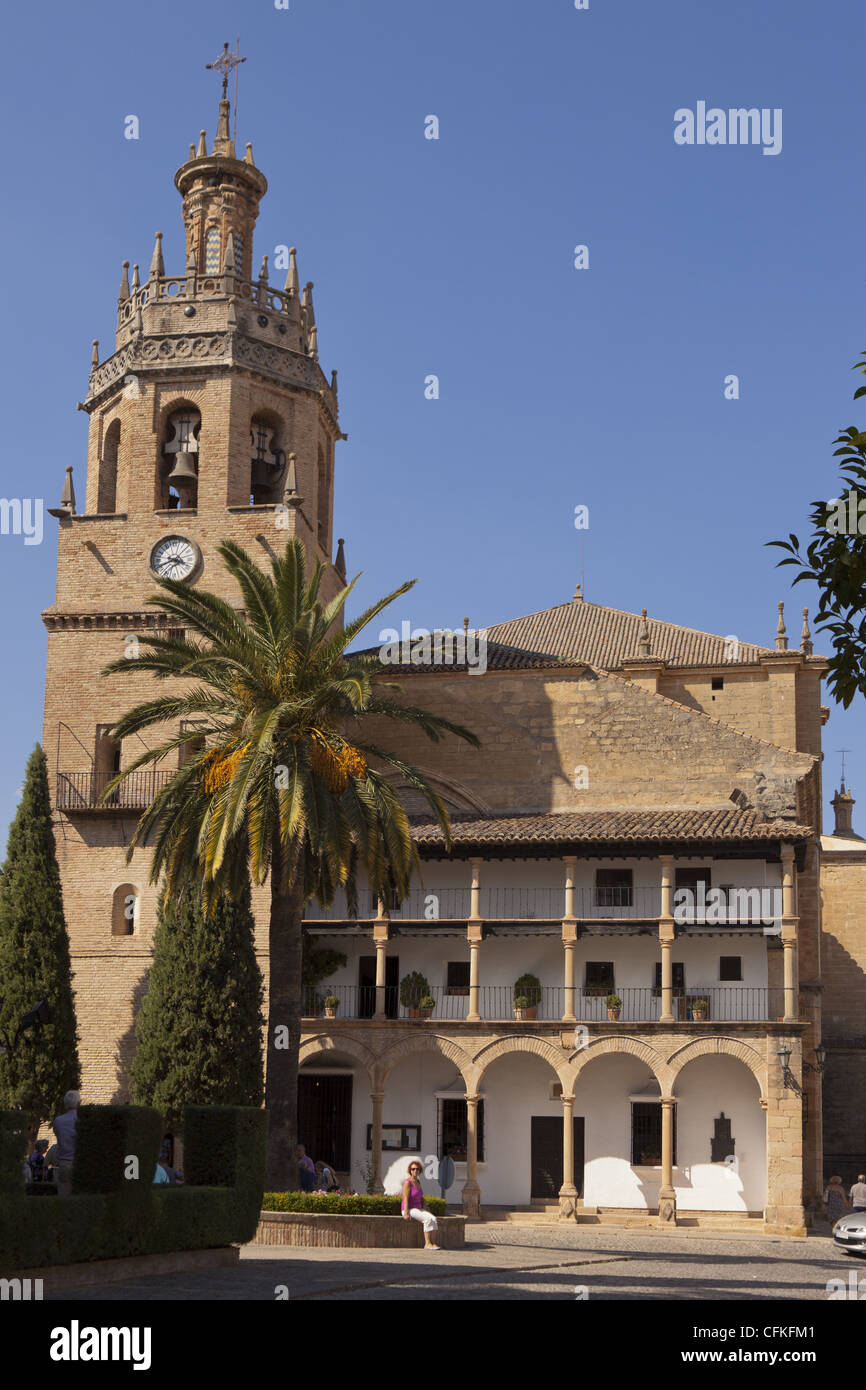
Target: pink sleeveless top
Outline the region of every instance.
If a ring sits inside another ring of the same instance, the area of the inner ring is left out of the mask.
[[[414,1180],[410,1179],[410,1188],[408,1204],[409,1210],[416,1209],[423,1210],[423,1193],[420,1185],[415,1183]]]

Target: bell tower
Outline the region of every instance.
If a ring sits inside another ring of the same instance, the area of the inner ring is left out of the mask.
[[[144,751],[137,738],[118,746],[109,732],[123,711],[156,693],[150,675],[103,677],[104,666],[121,656],[136,657],[139,633],[167,630],[168,618],[148,602],[161,575],[200,585],[239,605],[240,597],[215,551],[222,539],[236,540],[265,565],[294,536],[327,568],[321,592],[327,603],[346,578],[341,541],[332,560],[334,450],[340,439],[336,372],[326,379],[320,363],[311,283],[301,290],[295,248],[285,254],[285,283],[272,286],[265,254],[255,279],[253,237],[260,201],[269,187],[248,143],[241,159],[236,157],[224,68],[216,136],[209,147],[204,131],[174,176],[185,232],[185,264],[169,273],[157,232],[146,277],[124,260],[117,300],[114,348],[105,354],[93,343],[87,394],[79,406],[89,419],[87,470],[80,511],[70,463],[58,508],[57,600],[43,614],[48,640],[43,742],[49,757],[57,843],[70,936],[87,1099],[104,1102],[125,1095],[124,1069],[132,1050],[134,1006],[149,961],[156,918],[156,889],[149,884],[149,854],[140,850],[128,866],[124,853],[135,822],[174,767],[136,772],[107,803],[101,796],[110,778]]]

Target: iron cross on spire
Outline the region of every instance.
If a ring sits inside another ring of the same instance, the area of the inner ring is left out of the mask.
[[[842,760],[841,778],[843,786],[845,782],[845,755],[851,751],[850,749],[844,748],[835,751],[841,754]]]
[[[236,52],[233,54],[229,52],[229,43],[225,42],[222,54],[213,62],[206,65],[206,70],[218,70],[222,75],[222,99],[227,101],[227,91],[229,76],[233,70],[235,74],[234,110],[234,133],[236,137],[237,115],[237,92],[238,78],[237,69],[241,63],[245,62],[247,58],[239,56],[239,37],[236,41]]]

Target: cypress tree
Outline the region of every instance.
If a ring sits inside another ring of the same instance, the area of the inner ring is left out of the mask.
[[[248,884],[238,903],[222,896],[210,917],[204,917],[199,894],[188,890],[181,900],[162,905],[154,938],[154,955],[136,1027],[137,1048],[130,1071],[133,1101],[161,1109],[172,1126],[179,1124],[185,1104],[222,1104],[261,1106],[263,1099],[263,984],[254,949],[254,925]]]
[[[28,760],[21,800],[10,828],[5,864],[0,872],[0,1036],[12,1043],[20,1018],[45,998],[51,1010],[51,1022],[22,1035],[15,1050],[0,1056],[0,1107],[25,1110],[32,1141],[41,1122],[58,1114],[64,1093],[81,1085],[69,944],[53,830],[45,753],[38,744]]]

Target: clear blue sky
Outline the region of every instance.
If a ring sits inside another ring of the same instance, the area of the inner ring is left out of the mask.
[[[364,569],[363,602],[415,575],[421,582],[393,616],[419,626],[485,624],[570,600],[581,567],[574,505],[589,505],[584,584],[588,599],[771,646],[778,598],[786,599],[790,644],[798,644],[805,585],[793,590],[763,542],[804,527],[810,501],[836,493],[832,441],[840,428],[866,418],[851,369],[866,341],[862,80],[866,14],[861,0],[726,0],[592,0],[584,13],[569,0],[436,0],[291,0],[287,11],[266,3],[56,4],[9,8],[4,27],[4,199],[2,238],[3,495],[58,500],[67,462],[83,498],[87,417],[74,408],[86,392],[91,338],[110,351],[122,259],[149,264],[154,230],[164,231],[167,269],[183,272],[182,223],[172,177],[202,125],[213,136],[219,80],[204,68],[239,31],[242,51],[238,132],[271,182],[257,229],[256,255],[297,244],[302,282],[314,280],[322,367],[339,367],[342,421],[350,441],[338,447],[336,534],[347,537],[348,570]],[[0,835],[14,809],[27,752],[40,736],[45,635],[38,613],[54,600],[56,523],[48,517],[41,546],[0,535],[6,665],[0,692]],[[758,147],[679,147],[672,138],[676,108],[708,106],[783,108],[783,152],[765,157]],[[825,791],[831,796],[846,745],[860,829],[866,832],[866,718],[862,704],[847,714],[835,709],[826,732]],[[589,245],[590,269],[573,269],[573,247]],[[723,399],[726,374],[739,375],[740,400]],[[139,116],[140,140],[124,140],[124,117]],[[440,377],[440,400],[424,400],[425,376]],[[424,140],[424,118],[439,117],[440,140]]]

